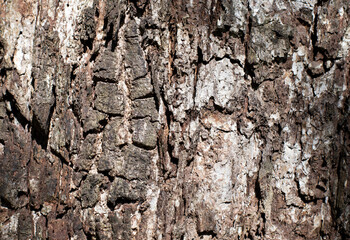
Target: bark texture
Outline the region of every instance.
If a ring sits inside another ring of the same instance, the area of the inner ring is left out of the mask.
[[[0,0],[0,239],[290,239],[350,239],[350,123],[349,119],[350,57],[350,8],[348,0],[139,0]]]

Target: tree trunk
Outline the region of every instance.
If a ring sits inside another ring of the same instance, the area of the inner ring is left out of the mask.
[[[193,0],[189,1],[153,0],[84,0],[0,0],[0,239],[336,239],[350,239],[350,118],[350,8],[348,0],[239,0]]]

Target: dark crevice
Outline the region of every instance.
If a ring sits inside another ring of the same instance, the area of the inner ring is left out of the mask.
[[[228,25],[224,25],[224,26],[220,28],[216,28],[212,33],[215,37],[220,38],[222,38],[224,33],[229,32],[229,31],[231,27]]]
[[[260,184],[259,180],[259,176],[258,176],[255,182],[255,188],[254,188],[256,199],[257,197],[258,201],[261,201],[262,199]]]
[[[156,147],[151,147],[147,145],[142,144],[144,143],[138,142],[133,142],[133,146],[134,145],[137,147],[147,150],[152,150]]]
[[[321,167],[326,168],[328,167],[328,164],[326,159],[325,156],[322,156],[322,163]],[[327,181],[328,180],[325,180],[325,184]]]
[[[83,136],[84,140],[89,134],[98,134],[102,132],[104,130],[100,129],[92,129],[90,130],[89,130],[85,132],[83,132]]]
[[[137,0],[130,0],[131,4],[132,2],[136,11],[136,17],[141,18],[143,15],[146,9],[148,2],[147,0],[144,5],[140,7],[138,6],[137,2],[141,2]]]
[[[261,213],[261,217],[263,220],[263,226],[261,230],[261,233],[263,237],[265,234],[265,229],[266,221],[266,217],[265,213]]]
[[[34,141],[42,147],[42,149],[46,150],[47,149],[48,139],[48,132],[41,128],[40,124],[35,114],[33,116],[32,123],[32,127],[31,132],[32,140]]]
[[[119,13],[118,16],[117,22],[118,21],[116,30],[115,31],[112,41],[112,45],[111,48],[112,52],[114,52],[118,42],[118,34],[120,27],[121,26],[123,25],[125,20],[125,16],[123,14]]]
[[[72,165],[71,164],[64,156],[55,150],[51,148],[51,153],[55,156],[60,160],[62,165],[64,164],[68,166]]]
[[[95,9],[95,17],[98,18],[99,18],[100,14],[99,9],[97,6]]]
[[[278,130],[277,131],[280,136],[282,132],[282,128],[280,123],[278,123],[277,126]]]
[[[131,199],[123,197],[119,197],[121,198],[117,198],[114,202],[108,201],[107,202],[107,207],[112,211],[114,211],[116,206],[126,204],[134,204],[140,202],[137,200]]]
[[[110,210],[111,211],[113,212],[115,208],[115,204],[111,203],[113,202],[108,201],[107,204],[107,206]]]
[[[96,235],[96,240],[101,240],[101,236],[100,238],[99,234]]]
[[[106,35],[105,46],[107,48],[109,42],[113,40],[113,35],[114,25],[115,24],[111,23],[109,25],[109,30]],[[108,24],[108,19],[105,18],[105,20],[104,24]],[[104,27],[105,29],[105,26]]]
[[[189,158],[186,164],[186,167],[189,167],[194,160],[194,157],[190,157],[192,158]]]
[[[6,72],[9,70],[12,70],[10,69],[1,68],[0,71],[0,76],[1,78],[6,76]]]
[[[250,232],[248,232],[247,239],[252,240],[254,240],[255,239]]]
[[[115,83],[113,84],[117,83],[117,81],[113,79],[110,78],[98,77],[95,75],[97,74],[93,74],[93,86],[96,87],[97,82],[111,83]],[[107,69],[102,69],[102,68],[99,70],[105,70]],[[100,71],[97,71],[93,73],[99,72]]]
[[[71,70],[72,68],[70,75],[70,79],[72,80],[71,83],[74,79],[75,81],[76,76],[75,71],[78,67],[79,66],[75,63],[73,64]]]
[[[286,63],[288,59],[288,55],[286,54],[282,57],[278,56],[273,59],[272,63],[275,63],[279,65],[280,64]]]
[[[9,201],[3,197],[1,195],[0,199],[1,205],[2,206],[9,209],[13,210],[15,209],[12,205],[10,201]]]
[[[102,174],[108,178],[109,182],[113,182],[115,178],[116,177],[114,177],[109,174],[110,172],[110,170],[107,170],[103,171],[97,171]]]
[[[9,116],[9,119],[12,119],[12,116],[17,119],[17,120],[25,130],[26,126],[30,127],[30,123],[24,116],[21,112],[13,95],[7,90],[4,96],[4,100],[9,102],[11,107],[11,112],[7,111],[7,115]]]
[[[204,236],[208,236],[215,237],[218,235],[212,230],[208,230],[204,231],[198,232],[198,235],[199,237]]]
[[[150,93],[149,93],[145,95],[140,97],[133,98],[130,100],[145,100],[150,98],[154,98],[154,93],[152,92]],[[157,110],[159,110],[159,107],[158,109],[156,105]],[[156,102],[156,99],[155,100]]]
[[[50,107],[49,114],[46,122],[44,126],[41,126],[37,117],[34,113],[33,115],[32,120],[32,127],[31,132],[32,140],[39,144],[42,148],[46,150],[48,145],[49,133],[50,123],[56,107],[56,98],[57,98],[55,85],[53,85],[52,91],[55,101],[54,99],[54,104]]]
[[[317,185],[316,188],[317,189],[321,190],[322,192],[326,192],[327,190],[322,186],[321,185]]]
[[[301,25],[302,25],[308,28],[308,30],[311,26],[310,23],[299,17],[297,19]]]
[[[217,57],[217,56],[214,58],[212,58],[208,61],[207,62],[202,60],[202,63],[205,65],[209,63],[212,59],[215,59],[216,61],[220,61],[224,59],[225,59],[225,58],[230,60],[231,64],[237,64],[242,68],[244,68],[241,62],[237,59],[230,58],[232,57],[228,54],[226,54],[222,57]]]
[[[56,219],[61,219],[66,215],[68,210],[69,210],[69,207],[67,206],[65,206],[63,210],[63,212],[59,213],[56,215]]]
[[[202,50],[198,45],[197,50],[197,66],[200,64],[204,62],[203,59],[203,54]]]
[[[150,115],[146,115],[144,116],[132,116],[132,118],[130,119],[137,120],[141,120],[146,119],[146,120],[152,117]],[[150,119],[151,122],[158,122],[158,120],[156,120]]]
[[[171,124],[173,118],[172,113],[169,109],[165,101],[164,94],[164,92],[162,95],[163,101],[165,105],[165,110],[166,110],[165,112],[167,124],[168,129],[169,128]]]
[[[297,190],[298,196],[303,202],[307,204],[312,203],[316,204],[318,199],[319,198],[315,198],[311,196],[302,194],[301,191],[300,185],[298,180],[296,178],[295,181],[297,186]]]
[[[137,203],[138,201],[138,200],[122,197],[120,198],[117,198],[115,202],[115,205],[122,204],[130,204]]]
[[[126,178],[125,176],[117,174],[114,178],[119,178],[124,180],[128,182],[130,181],[139,180],[138,178]],[[121,146],[120,148],[122,148]]]
[[[151,83],[152,83],[155,94],[155,103],[157,111],[159,112],[160,108],[161,100],[160,91],[158,82],[158,78],[157,80],[154,72],[153,59],[151,59],[148,65],[149,67],[149,71],[151,75]]]
[[[99,53],[98,49],[97,51],[96,49],[91,55],[90,60],[88,61],[93,62],[96,60],[96,59]]]
[[[160,47],[160,46],[157,41],[154,40],[147,37],[147,36],[142,40],[141,44],[143,47],[152,46],[156,47],[158,50]]]
[[[286,206],[291,207],[298,208],[296,209],[301,209],[301,210],[305,208],[302,206],[300,206],[294,203],[289,203],[291,204],[287,204]]]
[[[231,55],[227,54],[223,55],[225,56],[219,57],[214,55],[210,57],[210,59],[206,61],[206,60],[203,59],[203,55],[202,51],[200,47],[197,47],[197,53],[198,55],[197,62],[194,62],[198,65],[196,66],[205,65],[206,65],[210,63],[213,60],[218,61],[222,61],[220,60],[226,59],[230,60],[231,64],[237,64],[242,68],[244,68],[243,64],[237,59],[232,58]]]
[[[232,65],[233,64],[237,64],[242,68],[244,69],[244,67],[241,62],[237,59],[233,59],[231,58],[227,55],[225,55],[224,58],[229,58],[229,59]]]
[[[106,46],[106,49],[111,41],[111,51],[114,52],[118,42],[118,33],[121,25],[122,26],[124,24],[125,20],[125,15],[120,12],[119,11],[117,18],[117,23],[115,24],[112,22],[109,23],[108,21],[108,17],[107,16],[104,20],[104,23],[103,30],[107,31],[105,41],[105,48]]]
[[[244,41],[245,51],[245,57],[244,70],[245,74],[244,78],[251,81],[251,86],[253,90],[257,90],[259,86],[259,84],[254,81],[255,75],[254,70],[254,66],[253,64],[249,62],[249,48],[250,38],[253,22],[253,20],[251,16],[251,9],[249,3],[250,2],[247,2],[247,6],[248,10],[247,17],[248,19],[247,28]]]
[[[260,217],[262,220],[261,224],[260,222],[260,227],[257,229],[256,236],[264,237],[265,235],[266,218],[266,216],[264,212],[261,212]]]
[[[226,114],[226,109],[215,103],[215,101],[214,97],[210,97],[209,100],[207,108],[213,112],[216,112],[214,111],[219,112],[225,114]]]
[[[251,84],[251,86],[254,91],[258,90],[258,89],[260,85],[261,84],[254,82],[256,81],[252,81]]]
[[[100,128],[97,128],[86,131],[83,132],[83,137],[84,139],[88,136],[86,135],[93,134],[97,134],[102,132],[107,124],[108,124],[108,120],[107,119],[103,119],[98,122],[101,126]]]
[[[260,160],[258,166],[257,176],[255,181],[254,192],[256,197],[258,201],[258,210],[260,209],[260,205],[262,200],[263,200],[261,189],[260,182],[259,183],[260,178],[260,176],[259,178],[262,163],[263,159],[262,160],[262,156],[261,154]]]
[[[249,136],[243,132],[242,133],[241,126],[241,122],[243,121],[242,119],[238,119],[236,122],[236,127],[239,134],[243,136],[247,139],[251,138],[249,137],[251,136]]]
[[[308,75],[312,78],[316,78],[321,76],[325,73],[321,72],[323,73],[314,73],[308,68],[306,71]]]
[[[194,77],[193,89],[192,98],[194,103],[195,103],[195,99],[197,92],[197,84],[199,71],[200,67],[203,62],[203,55],[202,50],[198,45],[197,50],[197,60]],[[193,108],[195,108],[196,104],[193,104]]]
[[[82,39],[80,40],[83,46],[83,51],[85,52],[88,50],[86,49],[92,50],[93,44],[94,39],[90,38],[89,38],[86,40]]]
[[[250,63],[249,62],[247,58],[247,56],[246,58],[244,66],[245,78],[245,79],[249,79],[250,76],[251,82],[251,88],[252,86],[253,90],[257,90],[258,89],[260,84],[259,84],[254,81],[255,75],[254,69],[254,65]],[[248,57],[248,47],[246,47],[246,57],[247,55]]]
[[[179,159],[174,157],[173,153],[174,149],[173,145],[170,143],[170,140],[168,140],[168,146],[167,150],[168,148],[168,154],[169,152],[170,159],[173,164],[178,165],[179,161]]]
[[[318,0],[316,4],[316,6],[321,6],[325,3],[326,3],[330,0]]]
[[[92,232],[87,231],[89,232],[85,232],[84,230],[85,236],[86,234],[86,239],[89,240],[93,240],[94,238],[94,236],[90,233]]]
[[[82,176],[82,178],[80,182],[82,182],[86,180],[87,179],[88,173],[87,171],[82,171],[82,172],[86,173],[86,174]]]
[[[77,104],[73,103],[70,107],[69,105],[69,110],[70,108],[74,116],[77,120],[77,121],[81,126],[82,124],[81,115],[79,111],[81,111],[80,106]]]

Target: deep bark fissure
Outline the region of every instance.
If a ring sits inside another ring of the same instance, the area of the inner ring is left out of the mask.
[[[14,96],[8,91],[7,90],[4,96],[4,101],[9,103],[11,107],[11,112],[6,109],[7,113],[8,116],[10,120],[14,118],[19,122],[23,129],[30,128],[31,126],[31,124],[25,117],[21,112],[20,108],[19,108]]]

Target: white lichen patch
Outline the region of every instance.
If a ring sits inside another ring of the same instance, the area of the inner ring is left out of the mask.
[[[29,106],[32,92],[32,88],[31,83],[32,79],[32,67],[33,45],[35,30],[37,11],[37,2],[31,4],[24,13],[20,5],[15,2],[10,2],[4,11],[8,12],[6,22],[4,25],[3,36],[6,42],[4,61],[8,68],[14,67],[16,70],[19,76],[16,77],[12,76],[7,78],[6,87],[16,99],[19,108],[24,117],[28,120],[31,119],[31,114]]]
[[[84,9],[88,7],[92,7],[93,0],[73,1],[68,0],[64,0],[59,2],[59,6],[57,8],[57,20],[60,24],[55,25],[55,29],[58,33],[58,36],[60,40],[60,52],[62,56],[65,63],[77,63],[80,58],[76,51],[79,45],[74,38],[74,34],[76,30],[76,25],[78,17],[79,17]]]
[[[282,191],[285,195],[287,205],[300,205],[300,199],[298,199],[296,192],[297,187],[295,181],[295,170],[298,165],[301,161],[301,148],[299,144],[295,143],[294,145],[290,145],[290,143],[286,142],[283,147],[283,151],[280,158],[277,158],[274,164],[274,170],[273,175],[275,180],[275,186]]]
[[[223,108],[225,108],[228,102],[233,99],[234,96],[239,96],[241,93],[241,88],[246,85],[244,81],[244,72],[242,68],[236,63],[232,64],[229,59],[225,58],[219,61],[211,60],[208,64],[201,67],[199,71],[199,79],[197,83],[197,87],[195,101],[196,105],[199,109],[204,106],[208,103],[210,98],[213,97],[217,105]]]
[[[248,178],[258,171],[258,157],[260,153],[259,147],[261,142],[255,136],[248,140],[243,136],[239,135],[236,131],[228,132],[223,132],[215,128],[211,128],[210,137],[207,141],[200,142],[198,146],[198,150],[193,171],[198,177],[199,185],[197,201],[202,200],[198,204],[203,204],[211,209],[215,215],[217,228],[225,228],[227,218],[232,217],[232,209],[235,205],[241,211],[245,211],[244,206],[248,206],[250,201],[254,196],[252,189],[248,189]],[[232,231],[238,231],[235,227]]]
[[[18,219],[20,214],[18,212],[17,214],[13,214],[10,218],[6,223],[7,224],[1,223],[0,226],[1,231],[2,235],[0,236],[2,236],[4,240],[8,240],[15,239],[17,234],[18,228]]]

